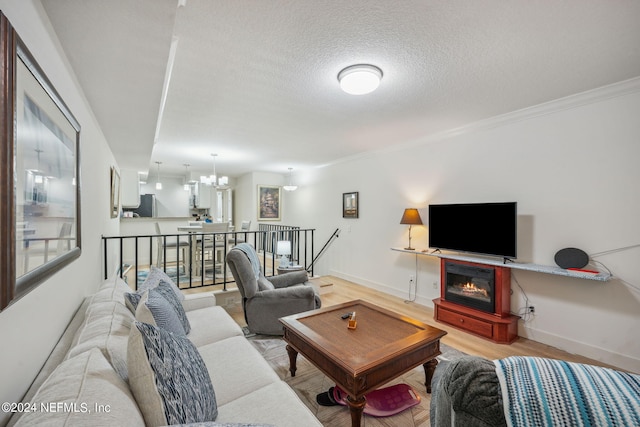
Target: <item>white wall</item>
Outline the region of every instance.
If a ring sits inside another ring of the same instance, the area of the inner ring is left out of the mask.
[[[0,313],[0,337],[2,344],[0,355],[0,402],[19,402],[38,372],[84,297],[93,292],[101,281],[101,235],[118,235],[119,220],[110,218],[109,205],[110,168],[115,161],[59,46],[49,31],[49,25],[39,3],[32,0],[0,0],[0,9],[8,18],[69,108],[81,125],[80,156],[81,160],[82,252],[81,257]],[[5,423],[9,414],[0,413],[0,425]]]
[[[343,230],[317,268],[317,272],[333,274],[405,298],[409,297],[409,275],[418,273],[418,302],[432,306],[432,299],[439,296],[439,259],[392,252],[389,248],[407,246],[407,227],[399,224],[404,208],[419,207],[424,224],[428,223],[427,206],[431,203],[453,203],[499,201],[517,201],[519,211],[519,261],[554,265],[554,253],[563,247],[578,247],[590,254],[640,244],[640,167],[640,122],[636,119],[640,106],[640,81],[634,81],[504,116],[397,149],[371,154],[323,168],[297,174],[298,191],[289,194],[285,209],[288,222],[318,229],[318,241],[327,239],[337,226]],[[640,325],[640,246],[594,258],[610,268],[616,278],[606,283],[513,270],[512,312],[524,306],[524,298],[515,281],[521,285],[536,310],[535,318],[527,323],[520,322],[520,335],[640,373],[640,342],[637,338]],[[360,198],[360,219],[343,219],[341,214],[342,192],[358,191]],[[427,226],[413,227],[412,244],[419,250],[427,248]]]

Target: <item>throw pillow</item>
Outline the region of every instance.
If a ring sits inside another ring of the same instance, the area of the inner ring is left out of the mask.
[[[178,315],[175,310],[167,300],[155,289],[152,289],[144,292],[137,307],[135,316],[138,321],[150,324],[182,336],[186,336],[186,333]]]
[[[128,309],[133,313],[134,313],[134,315],[142,295],[142,293],[125,293],[124,296],[125,304]]]
[[[173,285],[173,289],[177,296],[180,301],[183,301],[185,298],[181,291],[175,284],[171,278],[162,270],[154,266],[151,266],[147,277],[143,283],[138,287],[137,293],[141,293],[149,289],[157,287],[162,281],[166,282]]]
[[[172,284],[163,281],[152,291],[163,296],[175,311],[184,329],[186,335],[190,333],[191,327],[183,306],[181,302],[176,295],[172,288]]]
[[[215,421],[218,412],[214,389],[207,369],[202,358],[194,345],[189,339],[142,322],[135,322],[131,329],[128,346],[129,383],[147,425],[154,426]]]
[[[164,281],[161,281],[157,287],[153,288],[153,291],[162,295],[170,304],[174,309],[184,329],[185,334],[189,334],[191,327],[182,304],[175,294],[172,284]],[[128,308],[135,314],[141,299],[142,295],[137,293],[127,293],[125,296],[125,302]]]

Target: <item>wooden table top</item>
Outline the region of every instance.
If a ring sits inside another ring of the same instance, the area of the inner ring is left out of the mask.
[[[385,309],[360,299],[342,304],[289,316],[280,319],[285,328],[285,340],[297,351],[303,355],[338,383],[348,387],[351,379],[369,376],[368,384],[351,389],[354,395],[362,394],[431,359],[439,354],[439,340],[446,332],[411,318]],[[355,311],[357,323],[356,329],[347,329],[348,319],[342,319],[341,315]],[[381,368],[387,366],[381,378],[373,379]]]

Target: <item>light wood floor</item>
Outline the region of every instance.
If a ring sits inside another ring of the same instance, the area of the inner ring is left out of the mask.
[[[498,359],[516,355],[536,356],[609,367],[616,368],[598,361],[574,354],[569,353],[547,345],[521,337],[511,345],[498,344],[469,334],[444,324],[436,322],[433,318],[433,309],[413,302],[405,303],[403,299],[393,296],[344,280],[331,276],[312,279],[318,284],[332,284],[332,291],[321,295],[323,307],[329,306],[357,299],[365,300],[388,309],[411,317],[448,332],[448,334],[440,340],[446,344],[468,354],[480,356],[490,359]],[[246,326],[242,309],[240,303],[226,309],[241,326]]]

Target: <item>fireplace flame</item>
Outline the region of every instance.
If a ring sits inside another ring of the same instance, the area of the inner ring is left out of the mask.
[[[485,297],[489,297],[488,291],[485,289],[480,288],[476,286],[473,282],[468,282],[466,283],[461,285],[461,289],[464,294],[474,295],[478,295],[479,294]]]

